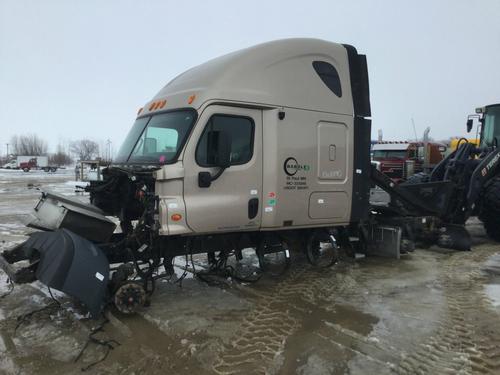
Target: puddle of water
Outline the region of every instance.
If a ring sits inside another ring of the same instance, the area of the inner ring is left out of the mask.
[[[375,316],[364,313],[348,305],[334,305],[333,310],[329,311],[319,307],[321,303],[316,306],[307,305],[308,311],[302,312],[301,328],[287,339],[283,364],[279,373],[287,374],[298,373],[302,374],[323,373],[331,373],[334,369],[334,373],[341,373],[346,370],[345,366],[354,353],[347,348],[356,347],[356,341],[344,332],[353,332],[353,335],[366,337],[373,329],[378,320]],[[338,344],[333,346],[331,340]],[[324,336],[329,336],[326,340]]]

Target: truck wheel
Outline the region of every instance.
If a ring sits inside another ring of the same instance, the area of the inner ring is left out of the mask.
[[[57,167],[52,167],[51,170],[51,172],[56,172],[57,171]]]
[[[500,179],[496,179],[484,190],[483,201],[481,213],[480,218],[483,222],[484,227],[486,231],[487,235],[496,241],[500,242]]]
[[[146,304],[146,300],[147,296],[143,286],[138,283],[134,282],[126,282],[118,288],[114,295],[113,300],[115,306],[121,313],[128,314],[132,314],[138,311],[142,307]]]
[[[287,244],[283,242],[278,243],[272,242],[264,237],[259,244],[256,250],[261,270],[266,273],[276,277],[282,275],[288,268],[290,264],[290,253]]]
[[[24,173],[25,172],[29,172],[31,170],[28,168],[23,168]]]
[[[404,183],[405,184],[416,184],[428,182],[430,181],[430,175],[426,173],[422,172],[419,172],[409,177]]]
[[[326,268],[331,266],[337,262],[339,257],[337,244],[335,240],[331,238],[328,232],[323,230],[315,230],[310,235],[307,242],[306,253],[307,258],[310,264],[316,267]]]

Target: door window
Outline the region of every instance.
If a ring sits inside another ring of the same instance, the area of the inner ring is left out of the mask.
[[[215,166],[210,160],[214,160],[211,156],[211,150],[209,132],[214,131],[219,131],[227,133],[230,139],[231,151],[230,157],[231,165],[239,165],[244,164],[250,161],[253,155],[254,127],[254,123],[252,119],[247,117],[228,115],[216,114],[209,119],[197,146],[196,153],[196,162],[201,166],[206,167]]]
[[[497,146],[500,142],[500,107],[493,107],[488,109],[485,116],[484,121],[483,136],[481,142],[483,146]]]

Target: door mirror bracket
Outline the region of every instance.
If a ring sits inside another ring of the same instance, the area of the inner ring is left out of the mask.
[[[220,177],[226,168],[224,168],[220,167],[219,171],[214,175],[212,176],[210,172],[206,171],[203,171],[199,172],[198,177],[198,186],[201,188],[207,188],[211,186],[211,183]]]
[[[210,131],[208,135],[208,153],[207,160],[210,160],[214,166],[219,167],[219,171],[213,177],[209,171],[202,171],[198,173],[198,184],[200,188],[205,188],[210,187],[211,183],[221,176],[225,169],[229,168],[231,163],[231,137],[227,132],[221,131]]]

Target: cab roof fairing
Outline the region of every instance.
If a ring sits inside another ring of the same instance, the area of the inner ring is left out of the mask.
[[[220,101],[262,104],[266,106],[299,108],[341,114],[354,115],[347,51],[343,45],[316,39],[285,39],[266,43],[234,52],[214,59],[186,71],[172,80],[149,102],[145,106],[142,115],[146,114],[150,105],[156,101],[166,99],[167,103],[165,110],[183,107],[192,107],[199,110],[207,101]],[[338,97],[324,84],[312,66],[312,62],[317,60],[329,62],[337,69],[341,81],[342,96]],[[188,105],[188,99],[192,94],[197,95],[192,103]]]

